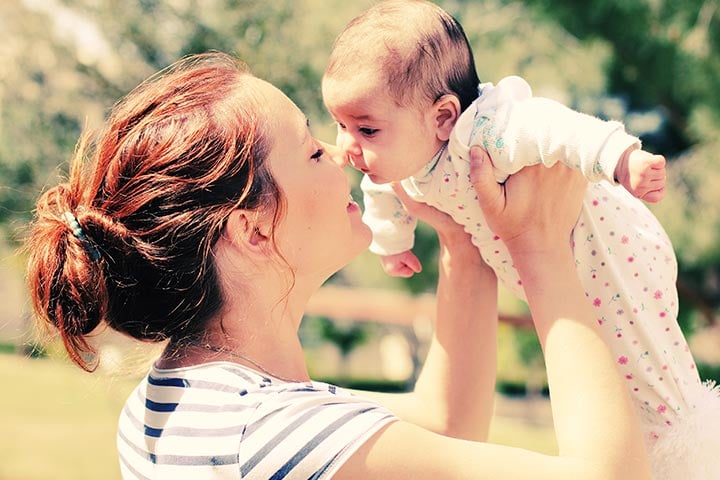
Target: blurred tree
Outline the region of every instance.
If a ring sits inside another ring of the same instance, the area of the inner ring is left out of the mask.
[[[33,202],[40,189],[65,171],[66,163],[83,128],[97,128],[111,105],[147,76],[186,54],[210,50],[219,50],[233,53],[250,65],[253,72],[279,86],[306,111],[309,117],[327,123],[319,93],[319,78],[332,42],[331,30],[312,28],[318,23],[302,3],[285,0],[209,0],[205,1],[113,0],[102,2],[87,0],[21,0],[0,3],[0,24],[7,40],[0,48],[0,216],[0,223],[15,241],[15,228],[29,218]]]
[[[5,37],[0,49],[0,226],[16,241],[16,228],[27,220],[39,191],[63,172],[82,128],[97,128],[112,104],[146,76],[186,54],[213,49],[234,53],[248,63],[255,74],[278,85],[308,114],[320,139],[333,141],[334,127],[322,104],[318,84],[334,38],[349,19],[375,2],[328,0],[18,0],[0,3],[0,25]],[[714,323],[720,303],[720,212],[717,208],[720,167],[713,161],[720,121],[718,42],[719,38],[717,2],[712,0],[600,0],[588,4],[564,0],[436,0],[461,21],[472,43],[480,77],[490,82],[512,73],[526,76],[537,94],[557,99],[586,112],[622,119],[651,148],[671,158],[668,198],[653,209],[663,221],[678,251],[684,328],[698,320]],[[363,254],[332,281],[421,292],[435,289],[437,242],[430,228],[419,226],[415,248],[425,271],[407,281],[386,277],[373,255]],[[358,175],[349,172],[358,200]]]
[[[720,126],[720,49],[720,6],[716,0],[688,0],[680,2],[647,0],[604,0],[586,4],[579,4],[570,0],[525,0],[526,4],[535,7],[544,19],[558,24],[582,41],[601,40],[609,46],[612,53],[606,63],[608,93],[624,99],[628,117],[634,113],[653,111],[662,118],[659,128],[640,137],[648,147],[664,154],[671,160],[667,199],[653,209],[666,227],[678,253],[679,267],[678,285],[682,303],[681,320],[683,328],[689,332],[694,326],[693,318],[699,313],[700,325],[716,323],[720,301],[720,215],[716,185],[720,182],[720,166],[714,160]]]
[[[534,329],[522,328],[515,328],[513,337],[519,357],[523,364],[529,367],[531,371],[528,377],[528,393],[536,394],[540,394],[545,380],[538,381],[536,377],[544,377],[545,373],[544,362],[540,344]]]
[[[548,18],[561,25],[570,33],[582,40],[601,39],[609,44],[613,54],[607,61],[608,93],[619,95],[626,99],[629,110],[644,110],[661,108],[667,117],[668,125],[662,151],[668,154],[680,153],[699,140],[688,128],[690,118],[698,107],[708,108],[713,114],[716,122],[720,119],[720,100],[715,93],[720,87],[720,65],[717,48],[720,44],[720,25],[718,21],[718,3],[713,0],[687,0],[682,2],[639,0],[606,0],[581,5],[570,0],[525,0],[527,4],[535,6]]]
[[[321,317],[308,317],[304,319],[300,333],[304,345],[310,345],[318,340],[330,342],[337,347],[341,359],[336,381],[340,384],[344,384],[349,380],[348,363],[349,356],[355,348],[367,342],[370,337],[373,326],[366,322],[358,322],[327,318]]]

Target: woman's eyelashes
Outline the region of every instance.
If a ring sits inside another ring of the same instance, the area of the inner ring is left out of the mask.
[[[312,154],[310,158],[316,161],[320,161],[321,158],[324,153],[324,150],[321,148],[319,148],[316,152]]]

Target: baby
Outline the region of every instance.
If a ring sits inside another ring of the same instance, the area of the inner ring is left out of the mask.
[[[598,323],[647,427],[647,440],[656,479],[704,479],[720,472],[720,440],[716,433],[720,424],[720,391],[712,384],[703,384],[677,321],[678,298],[675,286],[677,265],[672,246],[661,225],[640,199],[654,203],[663,197],[665,185],[665,158],[642,150],[639,139],[625,132],[623,125],[579,113],[548,99],[533,97],[529,85],[519,77],[507,77],[496,84],[479,83],[469,42],[457,21],[435,4],[419,0],[392,0],[380,3],[351,21],[336,41],[321,85],[325,104],[339,126],[337,142],[351,164],[365,174],[362,182],[365,204],[364,220],[373,229],[372,251],[381,255],[385,270],[392,275],[407,277],[421,270],[419,261],[412,253],[414,224],[389,184],[398,181],[409,197],[444,211],[464,227],[501,282],[521,298],[525,298],[521,281],[502,242],[486,225],[469,178],[469,147],[479,144],[491,155],[498,183],[527,165],[563,163],[581,170],[590,183],[571,239],[578,271],[590,302],[596,309]]]

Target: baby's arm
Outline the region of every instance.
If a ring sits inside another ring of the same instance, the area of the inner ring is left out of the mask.
[[[661,155],[657,155],[632,147],[624,152],[615,170],[615,180],[622,185],[635,197],[650,203],[659,202],[665,195],[666,164],[665,157]]]
[[[623,124],[613,121],[607,121],[575,111],[556,101],[540,97],[533,97],[529,86],[519,77],[504,78],[496,87],[485,87],[476,103],[463,113],[456,126],[460,143],[468,148],[473,145],[480,145],[488,151],[498,171],[496,175],[500,180],[524,167],[541,163],[549,167],[559,162],[580,170],[588,180],[594,182],[606,180],[614,184],[616,166],[626,150],[640,147],[639,139],[626,133]]]
[[[408,251],[413,247],[414,239],[414,230],[417,223],[416,219],[407,212],[395,193],[390,184],[375,184],[365,175],[361,182],[361,188],[363,192],[364,206],[363,220],[371,229],[374,236],[369,250],[381,256],[389,256],[399,254]]]

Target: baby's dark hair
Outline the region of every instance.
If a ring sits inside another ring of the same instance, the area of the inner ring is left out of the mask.
[[[27,276],[36,318],[58,330],[71,360],[89,372],[98,365],[87,337],[101,322],[138,340],[157,341],[188,338],[202,331],[207,321],[223,308],[223,295],[212,251],[231,212],[237,208],[271,213],[277,221],[283,208],[281,194],[265,162],[270,149],[260,98],[243,63],[219,52],[185,58],[141,84],[114,107],[103,131],[94,142],[89,133],[83,136],[73,157],[67,181],[41,194],[25,246],[28,257]]]
[[[378,61],[391,96],[400,106],[412,105],[422,100],[434,102],[444,95],[451,94],[457,96],[464,111],[477,97],[479,80],[476,70],[472,50],[462,27],[457,20],[437,5],[423,0],[388,0],[374,6],[351,21],[336,39],[325,73],[325,77],[346,78],[360,74],[364,68],[377,68]]]

